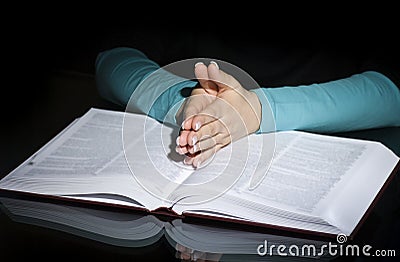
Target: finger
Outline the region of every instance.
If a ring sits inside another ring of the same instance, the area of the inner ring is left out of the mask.
[[[218,91],[217,86],[213,81],[210,81],[208,73],[208,69],[206,65],[203,64],[205,63],[199,62],[195,64],[195,75],[198,80],[201,87],[205,89],[209,94],[216,95]]]
[[[218,118],[213,115],[215,113],[199,113],[199,114],[192,117],[191,120],[191,129],[195,131],[197,131],[201,129],[204,126],[208,124],[210,124],[218,120]],[[202,112],[210,112],[212,111],[211,107],[210,109],[205,109],[207,110]],[[189,142],[191,138],[188,138],[188,140]]]
[[[189,146],[193,146],[199,141],[208,137],[213,137],[221,133],[227,133],[225,130],[224,126],[221,121],[217,121],[215,120],[212,122],[208,123],[204,125],[196,131],[190,131],[190,132],[187,136],[187,141]]]
[[[189,130],[181,130],[179,135],[176,140],[176,145],[181,147],[184,146],[188,145],[188,135],[189,135],[191,131]]]
[[[193,250],[192,249],[192,253],[191,257],[193,261],[200,262],[204,262],[208,261],[206,260],[205,259],[207,255],[206,255],[207,253],[201,251]]]
[[[192,154],[189,152],[188,151],[185,155],[184,160],[183,158],[183,163],[187,165],[192,165],[193,161],[193,159],[200,153],[196,153]]]
[[[192,154],[199,153],[200,151],[204,151],[210,149],[218,144],[224,146],[230,143],[231,139],[230,135],[225,133],[220,133],[215,136],[211,137],[207,137],[203,139],[202,139],[193,146],[192,147],[188,147],[187,150]]]
[[[191,254],[181,252],[180,255],[180,259],[186,261],[190,261],[191,259]]]
[[[178,154],[183,155],[187,154],[188,152],[189,154],[189,150],[187,146],[176,146],[175,150]]]
[[[203,107],[202,103],[199,103],[198,97],[197,95],[193,96],[191,95],[190,97],[186,99],[183,112],[183,121],[181,127],[185,130],[190,130],[192,125],[191,120],[194,115],[199,112],[202,111]]]
[[[175,245],[175,249],[180,252],[185,252],[186,249],[187,248],[182,245],[178,243]]]
[[[193,161],[195,157],[191,156],[192,155],[188,155],[184,158],[183,163],[187,165],[192,165]]]
[[[189,114],[188,117],[186,115],[184,119],[185,119],[182,124],[182,129],[185,130],[190,130],[192,127],[192,121],[194,114]]]
[[[226,101],[220,98],[217,98],[203,110],[194,116],[192,120],[192,129],[196,131],[200,129],[203,126],[210,123],[214,122],[214,121],[223,119],[224,115],[229,114],[232,112],[232,106]],[[216,133],[211,133],[214,134]]]
[[[206,150],[216,145],[216,136],[214,137],[206,136],[208,137],[203,138],[192,146],[188,148],[189,152],[189,153],[193,154],[202,150]]]
[[[191,254],[189,253],[187,248],[179,244],[177,244],[175,248],[177,251],[175,255],[176,257],[184,260],[188,260],[191,259]]]
[[[195,75],[199,82],[202,87],[204,88],[209,84],[207,83],[209,79],[208,74],[207,66],[202,62],[197,62],[194,69]]]
[[[208,75],[210,80],[214,81],[214,82],[218,87],[221,93],[222,89],[235,89],[242,88],[240,84],[232,75],[228,74],[222,70],[220,70],[218,65],[217,63],[212,61],[208,67]]]
[[[211,149],[203,151],[199,154],[195,156],[195,157],[191,159],[191,163],[195,168],[199,168],[207,164],[207,160],[209,160],[216,152],[222,148],[222,145],[217,144],[216,146],[211,148]]]

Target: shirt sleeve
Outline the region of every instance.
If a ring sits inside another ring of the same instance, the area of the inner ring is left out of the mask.
[[[400,90],[393,81],[381,73],[374,71],[366,71],[359,74],[355,74],[349,77],[324,83],[299,86],[289,86],[274,88],[262,88],[251,90],[257,94],[263,107],[261,126],[258,133],[271,131],[271,114],[275,121],[275,126],[277,131],[286,130],[300,130],[327,133],[350,131],[391,126],[400,126]],[[268,112],[272,110],[272,114]]]
[[[96,73],[96,84],[99,94],[107,100],[127,108],[135,108],[134,112],[146,114],[159,121],[176,125],[175,115],[185,98],[183,89],[195,87],[197,82],[182,78],[162,70],[158,64],[147,58],[147,56],[137,49],[125,47],[119,47],[101,52],[97,57],[95,65]]]

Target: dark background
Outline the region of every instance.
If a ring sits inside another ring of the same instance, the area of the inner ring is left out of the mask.
[[[205,57],[217,58],[234,64],[249,72],[261,86],[297,85],[331,80],[347,76],[368,66],[373,57],[398,66],[399,46],[396,17],[387,9],[372,8],[368,11],[342,9],[329,15],[324,11],[299,12],[295,7],[278,13],[266,8],[261,14],[245,10],[240,14],[231,14],[226,10],[222,13],[216,10],[198,11],[189,8],[179,13],[165,12],[161,18],[152,8],[133,8],[129,10],[114,10],[105,6],[101,11],[88,7],[64,5],[60,2],[59,6],[47,7],[39,12],[28,7],[22,12],[13,12],[10,19],[4,23],[3,38],[3,60],[1,118],[1,157],[0,176],[4,176],[37,150],[75,118],[81,116],[91,107],[96,107],[123,110],[120,106],[109,103],[98,95],[94,81],[95,59],[99,52],[116,46],[128,46],[140,49],[150,58],[163,65],[186,58]],[[149,257],[159,261],[173,260],[173,254],[164,242],[148,249],[132,250],[117,249],[48,230],[17,224],[1,213],[0,236],[0,252],[2,257],[13,258],[50,258],[52,253],[61,257],[103,260],[144,259]],[[399,248],[396,241],[399,230],[399,184],[396,178],[359,234],[358,241],[389,249]],[[337,134],[383,141],[400,155],[399,128]]]

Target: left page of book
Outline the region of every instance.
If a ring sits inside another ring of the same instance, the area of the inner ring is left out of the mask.
[[[132,175],[125,159],[122,142],[122,124],[125,112],[112,111],[92,108],[84,115],[70,125],[33,155],[0,181],[0,188],[8,190],[34,193],[39,194],[60,196],[64,198],[75,198],[105,203],[153,209],[160,204],[160,200],[145,191],[137,182]],[[137,115],[139,123],[142,117]]]

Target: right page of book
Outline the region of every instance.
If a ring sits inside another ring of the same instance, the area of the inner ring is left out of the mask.
[[[399,159],[393,152],[378,142],[343,138],[297,131],[289,131],[276,133],[276,144],[274,157],[270,166],[261,183],[253,190],[248,189],[253,172],[244,172],[233,188],[220,197],[192,208],[197,212],[202,213],[213,212],[227,217],[231,216],[250,221],[307,230],[337,234],[341,233],[350,234],[358,223],[395,167]],[[266,172],[258,169],[255,172]]]
[[[378,142],[349,139],[332,138],[332,145],[338,152],[337,161],[343,165],[336,165],[336,170],[333,166],[331,173],[337,172],[342,173],[341,177],[317,204],[314,209],[313,212],[327,221],[341,229],[343,233],[350,235],[361,220],[385,184],[393,172],[399,162],[399,157],[382,144]]]

